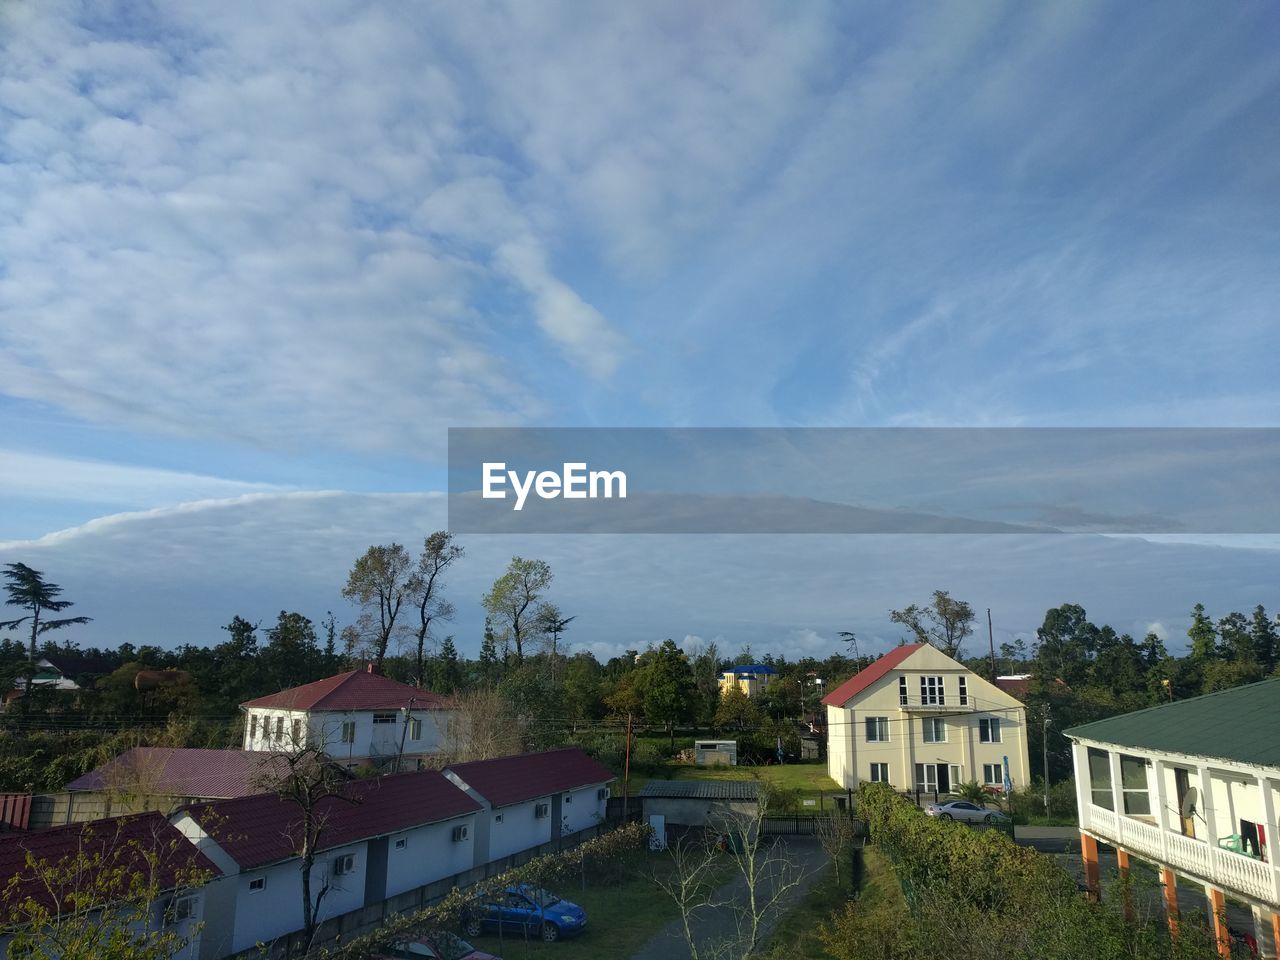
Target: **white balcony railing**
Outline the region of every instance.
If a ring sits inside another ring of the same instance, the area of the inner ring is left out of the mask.
[[[1211,846],[1205,841],[1169,831],[1163,831],[1156,825],[1091,804],[1087,811],[1085,825],[1090,832],[1140,857],[1168,865],[1204,881],[1267,903],[1280,905],[1280,872],[1275,865],[1232,851]]]
[[[939,695],[927,697],[900,695],[899,696],[900,707],[905,710],[929,712],[943,712],[947,713],[971,711],[975,710],[972,696],[946,695]]]

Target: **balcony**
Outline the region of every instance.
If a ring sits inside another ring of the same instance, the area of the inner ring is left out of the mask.
[[[1280,868],[1248,855],[1209,845],[1206,841],[1162,829],[1151,819],[1119,814],[1091,803],[1087,807],[1086,829],[1094,835],[1143,859],[1169,866],[1198,880],[1271,905],[1280,905]]]
[[[906,696],[899,694],[900,708],[911,713],[932,714],[946,714],[972,712],[976,709],[972,696],[946,695],[938,695],[929,697],[911,696]]]

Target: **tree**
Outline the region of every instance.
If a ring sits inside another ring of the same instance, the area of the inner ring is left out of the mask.
[[[671,744],[674,748],[674,725],[691,718],[694,706],[695,688],[693,674],[687,657],[671,639],[667,639],[656,649],[642,656],[641,668],[636,680],[646,720],[651,723],[664,724],[669,734]]]
[[[715,727],[722,729],[729,728],[739,731],[755,727],[761,722],[762,716],[758,707],[748,695],[735,685],[726,689],[722,695],[714,717]]]
[[[463,682],[461,665],[452,635],[446,636],[441,646],[440,654],[435,660],[431,681],[430,688],[436,692],[443,693],[452,693],[461,688]]]
[[[545,561],[514,556],[504,574],[496,580],[489,592],[485,594],[482,601],[498,638],[514,646],[516,663],[524,663],[524,644],[536,630],[537,619],[540,609],[542,596],[552,581],[554,575]]]
[[[850,649],[852,658],[856,661],[860,659],[859,649],[856,634],[852,631],[841,631],[837,634],[843,642],[847,643]]]
[[[464,548],[454,543],[452,534],[444,530],[434,532],[425,538],[423,549],[411,579],[409,592],[418,613],[419,622],[415,632],[416,648],[415,653],[416,679],[419,684],[423,684],[425,651],[433,622],[452,620],[455,612],[453,604],[443,597],[444,576],[450,566],[464,556]]]
[[[540,606],[536,615],[536,629],[549,641],[550,653],[551,674],[554,682],[558,652],[559,638],[576,616],[565,617],[557,605],[550,603],[545,603]]]
[[[1037,646],[1034,670],[1043,684],[1050,684],[1057,680],[1061,680],[1071,686],[1086,681],[1093,651],[1093,640],[1096,630],[1087,620],[1084,608],[1075,604],[1064,604],[1060,607],[1047,609],[1042,626],[1037,631]]]
[[[288,612],[281,610],[276,623],[267,632],[268,642],[259,655],[257,667],[275,689],[282,689],[319,679],[317,675],[321,656],[313,624],[308,618],[297,612]]]
[[[91,618],[82,616],[41,620],[43,613],[58,613],[74,605],[71,601],[58,599],[62,592],[62,587],[45,581],[42,573],[20,562],[5,565],[6,592],[7,596],[6,605],[18,607],[30,611],[23,616],[9,621],[0,621],[0,629],[15,630],[25,622],[30,621],[29,644],[29,657],[33,670],[37,655],[37,638],[47,632],[90,622]],[[31,687],[31,675],[27,674],[27,693]]]
[[[1276,625],[1268,618],[1266,610],[1262,605],[1258,605],[1254,610],[1251,622],[1251,635],[1254,650],[1263,673],[1269,675],[1275,670],[1280,649],[1280,639],[1278,639]]]
[[[598,661],[588,652],[583,651],[576,654],[568,661],[563,688],[563,699],[569,718],[576,723],[601,719],[604,713],[601,692],[602,668]]]
[[[947,591],[935,590],[930,605],[923,608],[913,604],[903,609],[890,611],[890,621],[909,627],[918,642],[931,644],[952,658],[959,658],[961,646],[966,638],[972,634],[975,611],[967,602],[952,598]]]
[[[491,626],[491,621],[487,617],[477,665],[480,682],[488,687],[497,683],[501,675],[501,664],[497,655],[496,638]]]
[[[371,546],[355,563],[342,592],[344,597],[362,609],[353,635],[372,645],[373,662],[378,668],[382,666],[391,638],[397,634],[397,620],[412,586],[411,563],[409,555],[403,546],[397,543]]]
[[[700,722],[709,722],[714,715],[720,698],[719,680],[721,675],[720,662],[717,645],[713,641],[694,657],[692,664],[693,675],[698,699],[698,707],[696,719]]]
[[[1206,613],[1203,604],[1198,603],[1193,607],[1192,618],[1192,623],[1187,632],[1191,645],[1190,656],[1199,662],[1213,659],[1216,653],[1217,639],[1213,623]]]
[[[525,724],[515,708],[501,692],[491,688],[480,688],[455,695],[451,708],[452,715],[447,727],[445,756],[449,762],[459,763],[474,760],[490,759],[520,752],[524,747]]]

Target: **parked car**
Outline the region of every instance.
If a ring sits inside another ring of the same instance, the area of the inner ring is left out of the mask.
[[[408,938],[393,944],[388,952],[378,955],[377,960],[501,960],[501,958],[476,949],[473,945],[452,933],[440,932]]]
[[[925,808],[925,814],[947,820],[958,820],[968,822],[975,822],[992,823],[1009,819],[1003,812],[980,806],[967,800],[956,800],[947,802],[927,804]]]
[[[576,935],[582,931],[588,921],[583,908],[540,888],[525,884],[511,887],[495,900],[478,904],[464,924],[467,935],[475,936],[486,930],[515,931],[525,935],[536,935],[546,942],[553,942],[563,937]]]

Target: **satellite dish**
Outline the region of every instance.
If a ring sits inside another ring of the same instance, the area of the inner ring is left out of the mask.
[[[1195,815],[1196,811],[1197,795],[1196,787],[1189,786],[1180,803],[1180,815],[1184,818],[1189,818]]]

